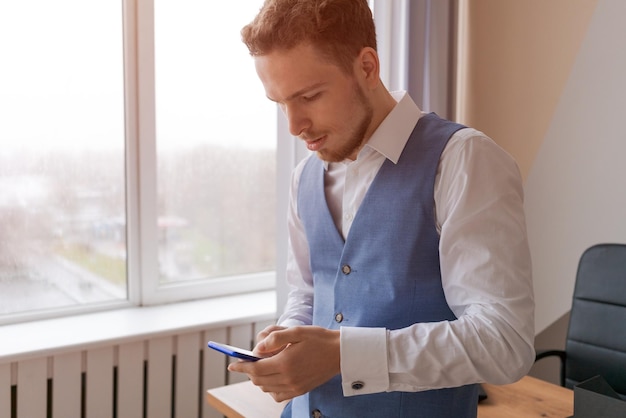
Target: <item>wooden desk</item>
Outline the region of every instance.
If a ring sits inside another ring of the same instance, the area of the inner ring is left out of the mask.
[[[528,376],[513,384],[500,386],[484,384],[484,388],[488,395],[487,399],[479,404],[478,411],[478,418],[529,418],[533,417],[556,418],[565,418],[573,415],[573,391],[532,377]],[[286,403],[276,403],[269,394],[264,393],[250,382],[244,382],[208,390],[207,395],[208,403],[229,418],[278,418]]]
[[[565,418],[573,415],[573,407],[574,391],[530,376],[526,376],[519,381],[512,384],[499,386],[486,384],[482,385],[489,397],[478,405],[478,418],[525,418],[530,417]]]
[[[249,381],[229,385],[215,388],[207,391],[207,403],[229,418],[278,418],[287,402],[277,403],[269,394],[265,393],[255,386]]]

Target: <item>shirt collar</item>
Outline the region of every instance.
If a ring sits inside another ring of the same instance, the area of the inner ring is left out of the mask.
[[[366,152],[376,151],[394,163],[397,163],[409,137],[422,114],[422,112],[406,91],[397,91],[391,93],[393,98],[397,101],[396,105],[382,122],[372,135],[359,154]],[[324,167],[328,170],[328,162],[324,161]],[[369,148],[372,150],[365,150]]]
[[[397,104],[383,121],[373,134],[366,145],[380,153],[395,164],[397,163],[404,148],[417,122],[422,115],[421,111],[406,91],[399,91],[391,93]]]

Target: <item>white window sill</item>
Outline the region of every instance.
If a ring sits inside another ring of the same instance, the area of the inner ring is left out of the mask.
[[[276,319],[276,294],[273,290],[247,294],[147,307],[136,307],[25,323],[0,326],[0,363],[47,355],[56,354],[81,348],[90,348],[114,343],[118,343],[184,332],[190,332],[225,326]]]

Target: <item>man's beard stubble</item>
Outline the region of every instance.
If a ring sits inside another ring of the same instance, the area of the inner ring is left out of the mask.
[[[329,162],[341,162],[353,155],[363,144],[365,140],[365,135],[373,119],[373,109],[370,103],[358,84],[355,81],[354,85],[355,99],[362,107],[365,113],[353,133],[345,144],[336,151],[323,149],[317,152],[318,157],[323,160]]]

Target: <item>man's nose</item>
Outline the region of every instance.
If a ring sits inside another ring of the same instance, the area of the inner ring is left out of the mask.
[[[288,122],[290,134],[297,137],[301,135],[306,129],[310,127],[310,120],[307,115],[295,106],[283,106],[283,112],[284,112]]]

